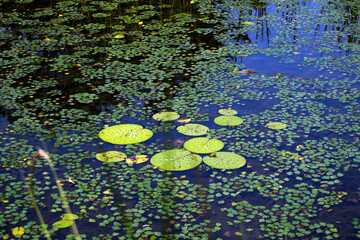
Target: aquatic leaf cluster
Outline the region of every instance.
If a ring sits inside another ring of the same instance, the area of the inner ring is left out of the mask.
[[[358,186],[360,117],[359,98],[359,7],[357,1],[300,1],[296,0],[236,1],[135,1],[121,0],[99,1],[14,1],[2,0],[0,4],[0,83],[0,190],[0,234],[2,238],[43,239],[44,232],[34,212],[29,190],[29,172],[34,167],[33,183],[36,200],[53,239],[73,239],[69,227],[75,219],[64,214],[61,200],[46,163],[38,159],[34,162],[37,146],[46,147],[53,161],[83,239],[236,239],[340,239],[359,234],[358,204],[359,190]],[[184,171],[165,171],[177,169],[182,162]],[[231,169],[230,162],[239,168]]]

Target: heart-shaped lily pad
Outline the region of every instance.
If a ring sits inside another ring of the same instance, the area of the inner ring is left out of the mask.
[[[205,156],[203,159],[204,163],[214,168],[223,169],[236,169],[241,167],[245,165],[246,161],[244,157],[233,152],[215,152],[217,153],[213,154],[215,156]]]
[[[209,132],[210,131],[208,127],[200,124],[187,124],[177,127],[177,131],[185,135],[194,136],[200,136],[205,134]]]
[[[74,220],[78,219],[78,215],[71,213],[65,213],[67,214],[62,214],[61,217],[63,220]]]
[[[117,151],[105,151],[107,152],[98,153],[96,154],[96,158],[101,161],[106,162],[116,162],[125,160],[127,157],[127,155],[125,153]]]
[[[161,113],[157,113],[153,115],[153,119],[157,120],[158,121],[172,121],[177,119],[181,117],[180,116],[178,113],[174,112],[159,112]]]
[[[121,125],[116,125],[108,127],[100,131],[99,136],[103,141],[109,142],[115,144],[132,144],[141,142],[145,141],[149,139],[153,136],[153,132],[152,131],[148,129],[144,129],[141,125],[133,124],[119,124]]]
[[[277,122],[272,122],[268,123],[264,126],[271,129],[273,129],[278,130],[286,128],[287,125],[285,123]]]
[[[202,159],[199,155],[193,154],[190,152],[185,150],[179,149],[174,149],[172,150],[165,150],[161,152],[154,155],[150,160],[153,165],[161,169],[172,171],[179,171],[186,170],[194,168],[199,165],[202,161]]]
[[[205,154],[219,151],[224,147],[224,143],[222,141],[215,139],[211,139],[204,137],[197,137],[199,138],[194,138],[186,141],[184,144],[184,148],[192,152],[197,153]]]
[[[236,115],[238,112],[237,111],[230,108],[226,108],[228,109],[222,109],[218,110],[218,114],[219,112],[220,114],[229,116]]]
[[[222,126],[236,126],[240,125],[244,122],[243,119],[237,116],[219,116],[214,119],[215,124]]]
[[[52,224],[53,227],[60,228],[65,228],[70,227],[73,223],[73,221],[69,220],[62,220],[58,221]]]

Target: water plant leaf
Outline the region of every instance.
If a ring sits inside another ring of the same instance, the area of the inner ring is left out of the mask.
[[[100,131],[99,136],[103,141],[109,142],[114,144],[118,144],[122,145],[127,144],[132,144],[141,142],[145,141],[149,139],[153,136],[153,132],[152,131],[148,129],[144,129],[141,125],[133,124],[119,124],[121,125],[116,125],[108,127]]]
[[[136,164],[142,163],[147,161],[150,159],[146,156],[148,155],[137,155],[135,156],[131,156],[133,157],[126,158],[126,163],[133,164],[135,163]]]
[[[15,227],[12,231],[12,233],[14,236],[19,235],[19,236],[23,235],[25,231],[23,227]]]
[[[127,156],[125,153],[117,151],[105,151],[107,152],[98,153],[96,154],[96,158],[101,161],[106,162],[116,162],[125,160]]]
[[[285,123],[277,122],[272,122],[268,123],[264,126],[271,129],[278,130],[286,128],[287,125]]]
[[[78,215],[71,213],[65,213],[67,214],[62,214],[61,216],[62,220],[75,220],[79,218]]]
[[[207,126],[200,124],[187,124],[177,127],[177,131],[185,135],[192,136],[200,136],[205,134],[209,132],[210,130]]]
[[[154,155],[150,160],[153,165],[161,169],[171,171],[177,171],[188,170],[194,168],[199,165],[202,161],[202,159],[199,155],[193,154],[189,151],[181,149],[174,149],[170,150],[165,150],[161,152]]]
[[[225,169],[236,169],[241,167],[245,165],[246,161],[244,157],[233,152],[215,152],[217,153],[210,155],[212,156],[205,156],[203,159],[204,163],[214,168]]]
[[[73,223],[73,221],[69,220],[62,220],[58,221],[52,224],[53,227],[60,228],[65,228],[70,227]]]
[[[219,113],[223,115],[229,116],[236,115],[238,112],[237,111],[230,108],[226,108],[228,109],[219,109],[218,112]]]
[[[161,113],[157,113],[153,115],[153,119],[157,120],[158,121],[172,121],[177,119],[181,117],[180,116],[178,113],[174,112],[159,112]]]
[[[214,119],[215,124],[222,126],[236,126],[240,125],[244,122],[243,119],[237,116],[219,116]]]
[[[224,147],[224,143],[222,141],[215,139],[211,139],[204,137],[197,137],[199,138],[194,138],[186,141],[184,144],[184,148],[190,151],[195,153],[199,153],[204,154],[211,153],[219,151]]]

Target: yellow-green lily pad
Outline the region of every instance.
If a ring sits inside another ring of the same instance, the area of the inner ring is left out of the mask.
[[[182,149],[173,149],[171,150],[165,150],[161,152],[154,155],[150,160],[153,165],[161,169],[171,171],[179,171],[188,170],[196,167],[202,162],[202,158],[198,155]]]
[[[118,124],[120,125],[116,125],[108,127],[100,131],[99,136],[103,141],[109,142],[114,144],[118,144],[122,145],[127,144],[132,144],[141,142],[145,141],[149,139],[153,136],[153,132],[152,131],[148,129],[144,129],[141,125],[133,124]]]
[[[246,161],[244,157],[233,152],[217,152],[209,156],[205,156],[203,159],[204,163],[214,168],[223,169],[236,169],[241,167],[245,165]]]
[[[269,122],[271,123],[267,123],[265,126],[265,127],[276,130],[280,130],[286,128],[287,125],[285,123],[277,122]]]
[[[69,220],[62,220],[58,221],[52,224],[53,227],[60,228],[65,228],[70,227],[73,223],[73,221]]]
[[[125,153],[117,151],[105,151],[107,152],[98,153],[96,154],[96,158],[101,161],[106,162],[113,162],[124,161],[127,157],[127,155]]]
[[[158,121],[172,121],[177,119],[181,117],[180,116],[178,113],[174,112],[159,112],[161,113],[157,113],[153,115],[153,119],[157,120]]]
[[[184,147],[185,149],[190,151],[196,153],[204,154],[211,153],[219,151],[224,147],[224,143],[222,141],[215,139],[211,139],[204,137],[198,137],[196,138],[195,138],[188,140],[184,143]]]
[[[236,126],[240,125],[244,122],[243,119],[237,116],[219,116],[214,119],[215,124],[222,126]]]
[[[63,220],[75,220],[79,218],[78,215],[71,213],[65,213],[67,214],[62,214],[61,217]]]
[[[192,136],[200,136],[205,134],[209,132],[210,131],[208,127],[204,125],[200,124],[187,124],[177,127],[177,131],[185,135]]]
[[[229,116],[236,115],[238,112],[237,111],[230,108],[226,108],[228,109],[222,109],[218,110],[218,114],[219,113],[223,115]]]

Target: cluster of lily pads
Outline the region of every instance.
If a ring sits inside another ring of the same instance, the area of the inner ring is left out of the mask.
[[[0,4],[0,79],[2,85],[0,89],[0,238],[44,239],[44,229],[37,219],[29,193],[29,167],[35,171],[32,181],[36,201],[54,239],[73,239],[70,228],[75,220],[83,239],[230,239],[238,238],[259,239],[337,239],[359,234],[359,220],[351,214],[343,218],[342,212],[356,210],[359,198],[358,187],[360,115],[359,100],[359,6],[356,1],[328,1],[318,0],[307,2],[296,0],[237,1],[231,0],[158,1],[126,0],[92,1],[64,1],[2,0]],[[65,214],[56,187],[45,162],[38,160],[34,163],[35,146],[47,146],[74,215]],[[99,135],[105,142],[116,141],[113,146],[98,140]],[[149,161],[153,164],[136,164]],[[221,151],[226,146],[228,152]]]

